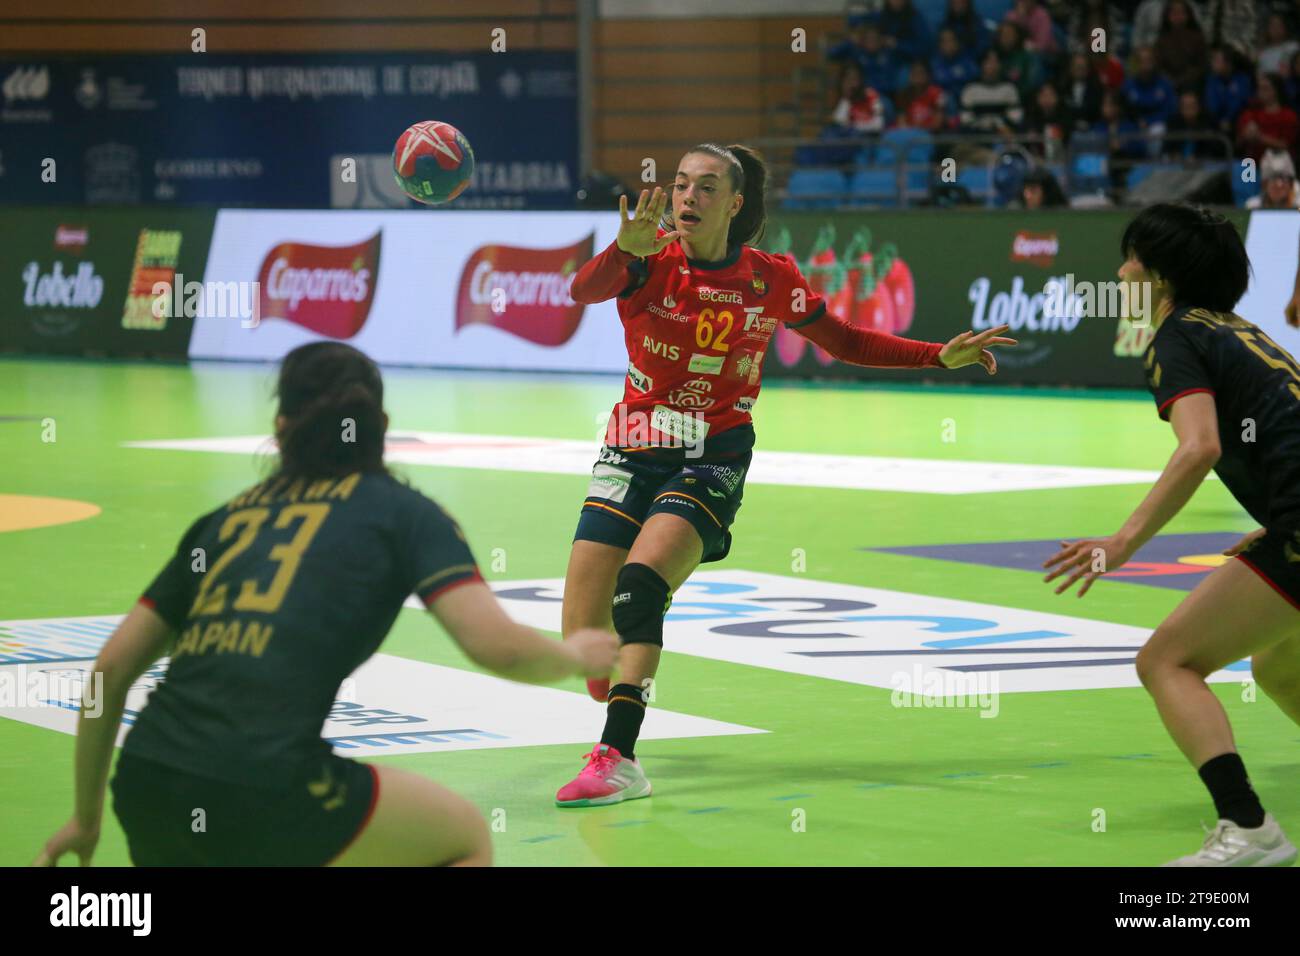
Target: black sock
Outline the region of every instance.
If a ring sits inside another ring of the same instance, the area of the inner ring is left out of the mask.
[[[1244,828],[1256,828],[1264,823],[1265,812],[1249,781],[1244,763],[1236,752],[1229,752],[1213,758],[1200,767],[1198,773],[1212,796],[1219,818],[1229,820]]]
[[[629,684],[618,684],[611,688],[608,695],[607,718],[601,742],[618,750],[623,757],[634,760],[634,749],[646,710],[646,705],[643,701],[641,688]]]

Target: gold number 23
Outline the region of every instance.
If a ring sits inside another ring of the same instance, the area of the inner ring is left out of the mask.
[[[251,579],[241,582],[239,592],[232,605],[233,610],[269,613],[278,611],[301,563],[302,556],[330,512],[330,505],[323,503],[291,505],[283,509],[272,526],[276,530],[288,529],[297,519],[301,521],[292,539],[271,548],[268,558],[277,564],[276,572],[265,591],[258,590],[256,581]],[[250,508],[230,513],[220,530],[219,540],[224,542],[235,536],[235,541],[220,557],[205,576],[192,606],[191,613],[196,616],[221,614],[225,612],[229,588],[228,582],[218,583],[221,575],[233,560],[249,548],[271,512],[266,508]]]

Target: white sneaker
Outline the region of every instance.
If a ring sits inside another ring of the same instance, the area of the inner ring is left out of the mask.
[[[1253,867],[1290,866],[1297,859],[1297,850],[1271,815],[1266,814],[1264,822],[1259,828],[1245,829],[1231,821],[1221,819],[1213,831],[1209,832],[1202,848],[1197,853],[1179,858],[1163,865],[1170,867]]]

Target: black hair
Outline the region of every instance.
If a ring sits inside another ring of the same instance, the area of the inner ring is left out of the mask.
[[[383,461],[384,443],[383,381],[377,365],[359,350],[339,342],[315,342],[293,349],[282,361],[277,384],[278,414],[287,420],[277,435],[280,451],[279,467],[274,477],[307,478],[341,477],[356,471],[386,471]]]
[[[1271,86],[1274,92],[1275,99],[1279,105],[1285,106],[1285,87],[1282,79],[1280,75],[1275,73],[1260,72],[1259,79]],[[1255,94],[1258,96],[1258,86]]]
[[[724,146],[714,143],[701,143],[689,149],[686,155],[701,153],[715,156],[727,162],[731,188],[744,197],[741,209],[732,219],[728,229],[727,248],[744,244],[755,244],[761,240],[765,231],[767,214],[765,193],[767,176],[766,163],[760,154],[750,147],[739,144]]]
[[[1249,283],[1250,265],[1244,244],[1235,226],[1224,216],[1211,210],[1184,203],[1158,203],[1144,208],[1126,227],[1120,242],[1120,251],[1123,258],[1135,257],[1145,268],[1172,283],[1174,304],[1204,308],[1219,312],[1230,312],[1245,293]]]
[[[1172,28],[1170,12],[1175,2],[1181,5],[1186,15],[1187,27],[1199,33],[1201,29],[1189,3],[1184,0],[1170,0],[1166,4],[1161,19],[1161,24],[1159,30],[1159,34],[1165,34]]]
[[[1059,182],[1051,171],[1038,165],[1027,171],[1023,179],[1022,186],[1033,185],[1039,186],[1043,192],[1043,207],[1064,207],[1069,205],[1068,200]]]

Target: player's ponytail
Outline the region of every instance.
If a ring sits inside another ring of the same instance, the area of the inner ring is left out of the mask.
[[[760,154],[752,148],[735,143],[727,148],[736,157],[743,171],[742,192],[744,201],[741,209],[733,219],[728,232],[728,245],[753,244],[761,240],[765,231],[767,214],[766,199],[767,167]]]
[[[753,244],[762,238],[765,228],[767,215],[765,201],[767,173],[766,165],[760,154],[750,147],[739,144],[724,146],[714,143],[704,143],[691,148],[687,153],[705,153],[727,161],[732,190],[743,195],[744,199],[741,209],[729,224],[727,244],[729,248],[742,244]]]
[[[280,460],[276,476],[291,478],[339,477],[357,471],[385,471],[383,460],[386,424],[383,409],[383,383],[378,367],[357,349],[336,342],[317,342],[295,348],[283,359],[277,384],[278,414],[286,419],[278,432]]]

